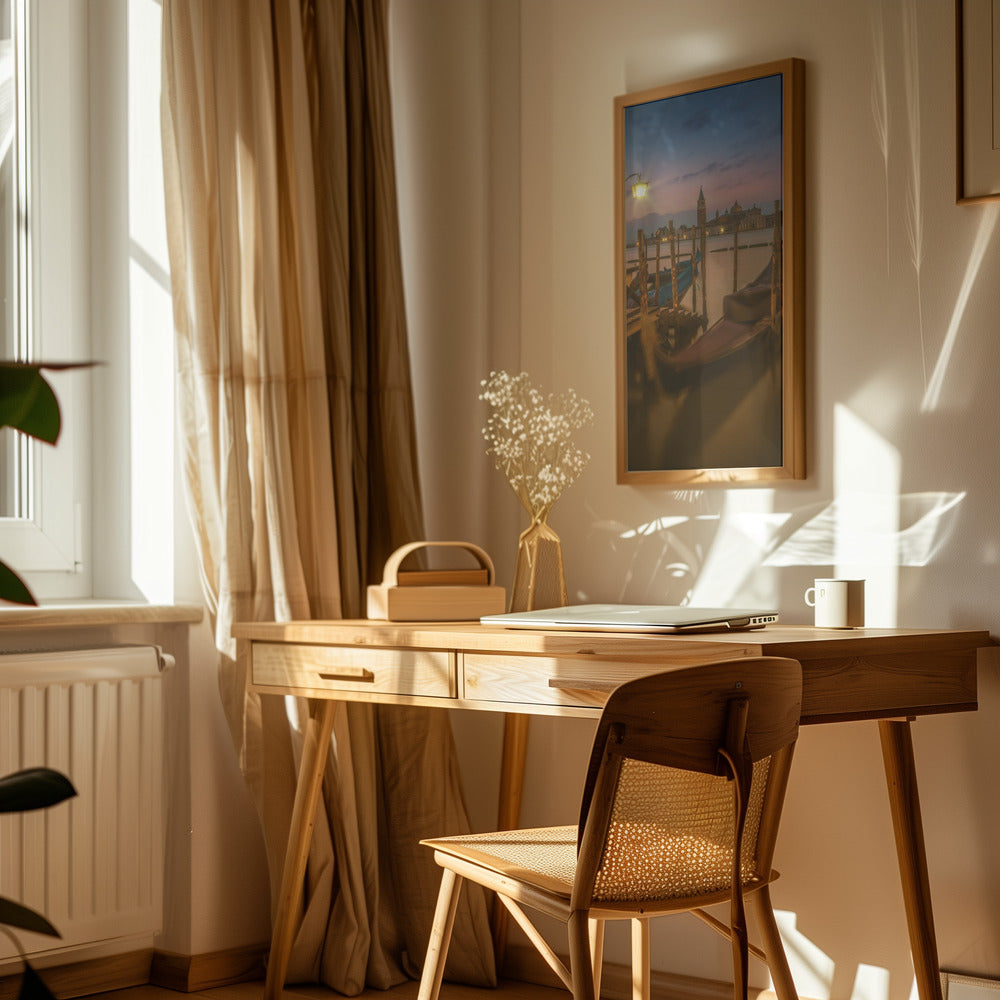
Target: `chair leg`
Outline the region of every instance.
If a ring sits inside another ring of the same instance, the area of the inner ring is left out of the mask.
[[[594,988],[595,996],[600,998],[605,930],[605,919],[591,918],[589,922]]]
[[[418,1000],[437,1000],[440,989],[463,879],[450,869],[444,868],[426,956],[422,972],[418,996]]]
[[[587,911],[575,910],[570,914],[567,925],[569,941],[570,969],[573,985],[573,1000],[597,1000],[595,989],[590,944],[590,931]]]
[[[732,925],[732,948],[734,972],[734,1000],[748,1000],[748,954],[749,950],[746,925],[736,920]]]
[[[650,966],[650,935],[648,919],[632,918],[631,923],[632,990],[632,1000],[650,1000],[651,979]]]
[[[787,959],[775,919],[768,886],[764,886],[749,897],[750,903],[754,910],[766,957],[766,961],[778,1000],[798,1000],[798,995],[791,974]]]

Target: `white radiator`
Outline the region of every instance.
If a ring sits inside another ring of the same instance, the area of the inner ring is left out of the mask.
[[[79,796],[46,810],[0,816],[0,895],[15,899],[44,914],[61,933],[61,940],[17,931],[28,955],[153,933],[161,927],[163,858],[162,666],[165,659],[157,648],[150,646],[0,655],[0,775],[43,764],[67,774]],[[0,938],[0,959],[17,954],[12,945]]]

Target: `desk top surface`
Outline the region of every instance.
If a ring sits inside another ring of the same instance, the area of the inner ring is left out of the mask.
[[[360,620],[236,623],[232,630],[235,637],[260,642],[455,650],[474,652],[490,651],[526,655],[664,656],[695,644],[701,647],[716,645],[721,653],[731,652],[735,655],[782,655],[810,659],[825,656],[853,656],[891,652],[971,649],[993,645],[988,630],[914,629],[823,629],[810,626],[780,625],[745,631],[655,635],[620,633],[523,630],[481,625],[477,622],[441,623],[409,623]]]

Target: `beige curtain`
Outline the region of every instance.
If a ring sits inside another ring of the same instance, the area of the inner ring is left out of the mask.
[[[237,752],[261,816],[270,867],[273,906],[287,839],[300,726],[308,705],[248,694],[246,664],[236,661],[230,627],[233,621],[352,617],[361,614],[365,584],[380,576],[385,557],[401,543],[422,537],[396,218],[384,0],[164,0],[162,129],[186,487],[220,659],[220,689]],[[396,984],[422,964],[436,893],[438,871],[418,838],[468,829],[453,746],[445,712],[340,706],[308,868],[303,915],[289,970],[288,981],[321,981],[348,995]],[[459,916],[448,976],[478,985],[495,983],[484,899],[472,894]]]

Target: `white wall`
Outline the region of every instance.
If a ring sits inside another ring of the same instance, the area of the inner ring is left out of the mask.
[[[869,625],[1000,628],[997,439],[997,206],[955,206],[954,7],[952,0],[708,1],[698,4],[636,0],[396,0],[392,6],[393,78],[405,266],[429,537],[472,537],[491,550],[508,585],[520,521],[506,484],[483,460],[478,382],[493,365],[521,371],[553,389],[572,386],[595,405],[596,425],[580,436],[593,461],[552,515],[563,544],[571,600],[776,604],[790,623],[809,620],[801,595],[814,576],[854,572],[869,578]],[[807,61],[806,205],[808,480],[775,488],[626,487],[615,484],[613,145],[613,98],[619,94],[791,56]],[[912,979],[876,726],[862,723],[809,729],[801,737],[777,859],[784,876],[774,890],[775,905],[795,916],[795,946],[816,970],[799,984],[811,996],[907,997]],[[982,666],[978,714],[920,719],[914,730],[939,951],[943,967],[1000,977],[1000,799],[990,770],[1000,751],[1000,679],[994,662]],[[586,725],[533,719],[524,823],[563,821],[574,814],[581,769],[556,762],[586,753],[590,731]],[[724,979],[728,961],[724,943],[675,921],[654,938],[654,965],[671,971]],[[455,727],[468,771],[496,760],[496,735],[460,719]],[[489,822],[493,788],[475,783],[470,804],[477,822]],[[780,542],[819,514],[830,530],[795,536],[794,552]]]

